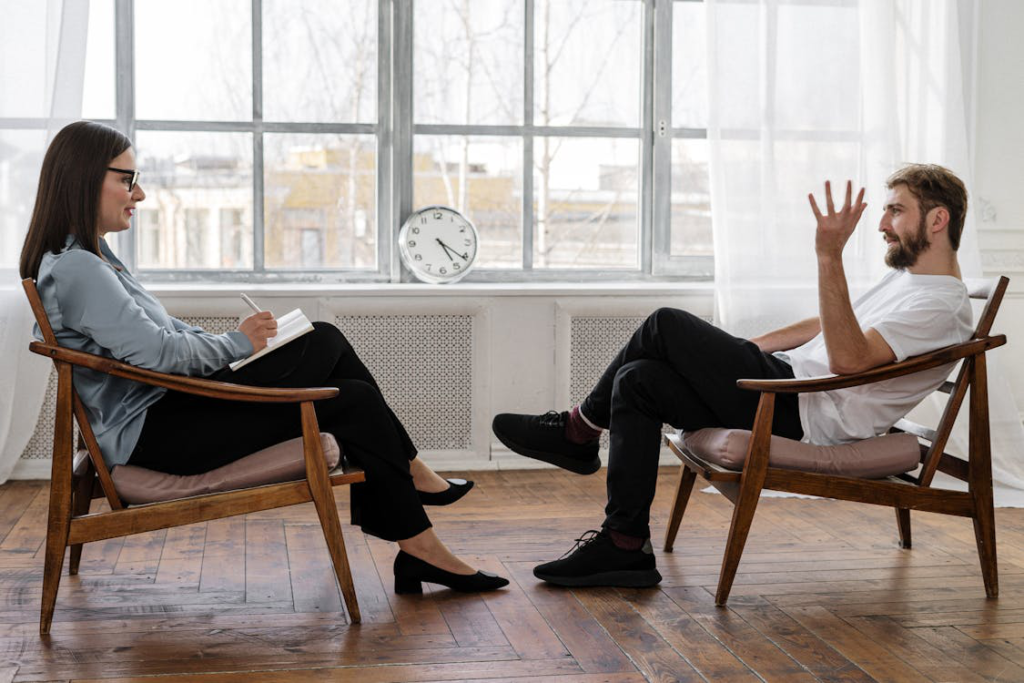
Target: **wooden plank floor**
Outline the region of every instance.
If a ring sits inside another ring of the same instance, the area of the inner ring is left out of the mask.
[[[533,565],[561,556],[581,533],[600,524],[604,500],[604,472],[587,478],[551,470],[475,473],[476,490],[453,507],[430,509],[439,534],[462,556],[513,579],[510,588],[485,595],[459,595],[432,585],[425,596],[395,596],[391,568],[396,547],[344,526],[364,623],[351,627],[344,618],[314,509],[307,505],[92,544],[85,548],[80,576],[63,577],[51,636],[42,640],[37,633],[47,490],[41,482],[12,482],[0,488],[0,681],[82,681],[201,680],[207,683],[453,681],[605,683],[653,681],[1024,681],[1024,510],[997,510],[1001,598],[985,599],[970,520],[914,513],[914,550],[899,550],[893,511],[821,500],[763,499],[760,505],[728,608],[716,608],[712,600],[732,507],[721,496],[694,493],[673,554],[661,553],[660,546],[676,470],[663,470],[653,521],[657,561],[666,581],[657,589],[555,589],[532,577]],[[338,502],[347,520],[348,492],[338,490]]]

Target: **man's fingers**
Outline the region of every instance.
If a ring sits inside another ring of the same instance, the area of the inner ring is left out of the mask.
[[[812,211],[817,219],[821,219],[822,215],[817,204],[812,192],[808,196],[809,201]]]
[[[855,215],[855,222],[859,220],[862,214],[867,207],[867,203],[860,203]],[[861,194],[863,195],[863,190]]]
[[[835,209],[833,199],[831,194],[831,190],[830,181],[826,181],[825,186],[825,191],[827,209],[830,216],[835,213]]]
[[[847,180],[845,199],[843,209],[845,211],[851,207],[852,203],[852,180]]]

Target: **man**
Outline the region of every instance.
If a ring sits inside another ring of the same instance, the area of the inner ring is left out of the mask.
[[[600,531],[587,532],[564,558],[535,567],[534,575],[553,584],[569,586],[650,586],[660,582],[649,538],[649,509],[655,493],[662,423],[689,431],[707,427],[752,428],[759,394],[736,388],[737,378],[786,379],[859,372],[970,339],[972,332],[970,303],[956,259],[967,206],[966,188],[951,171],[936,165],[911,165],[891,175],[880,230],[888,246],[885,263],[892,269],[873,289],[851,304],[841,255],[865,208],[863,188],[852,202],[852,183],[847,183],[844,206],[836,211],[829,182],[825,184],[826,211],[821,211],[812,193],[808,198],[816,221],[815,247],[818,265],[819,315],[750,340],[736,338],[683,310],[659,309],[639,327],[584,401],[570,411],[539,416],[500,414],[493,421],[494,434],[513,451],[582,474],[599,470],[598,439],[605,428],[610,434],[606,518]],[[802,395],[777,395],[772,433],[821,445],[843,443],[882,434],[944,380],[952,366],[861,387]]]

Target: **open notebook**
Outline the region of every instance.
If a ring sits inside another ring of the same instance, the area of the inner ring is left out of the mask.
[[[269,339],[266,347],[260,351],[248,357],[229,364],[230,370],[235,371],[251,362],[256,360],[268,354],[299,337],[314,330],[313,325],[299,308],[294,310],[278,318],[278,331],[277,335]]]

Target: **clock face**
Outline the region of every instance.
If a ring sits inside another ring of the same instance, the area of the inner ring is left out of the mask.
[[[440,206],[430,206],[414,212],[403,225],[398,238],[403,263],[421,281],[435,284],[455,282],[463,277],[470,270],[477,256],[478,234],[471,222],[453,209]]]

